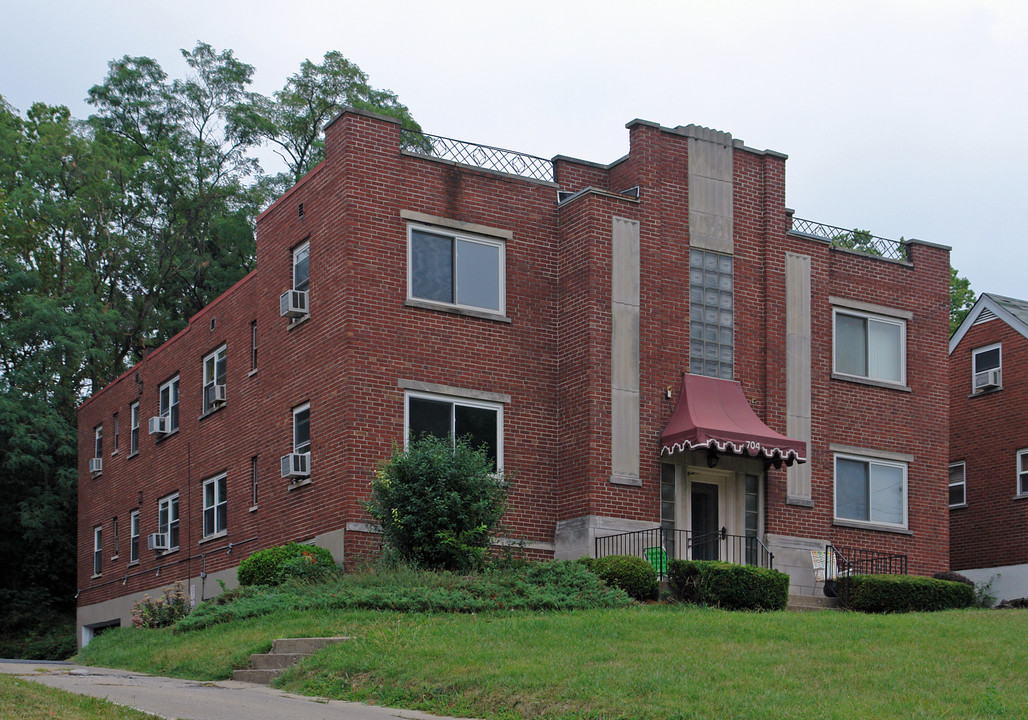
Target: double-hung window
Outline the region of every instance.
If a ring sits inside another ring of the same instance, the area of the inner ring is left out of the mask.
[[[224,532],[227,528],[227,512],[226,473],[222,474],[213,478],[206,480],[203,485],[203,536],[207,537]]]
[[[139,561],[140,536],[139,511],[132,511],[130,517],[130,555],[129,562],[134,563]]]
[[[176,493],[172,495],[164,498],[159,501],[158,523],[158,532],[168,536],[168,546],[169,550],[174,550],[178,548],[179,544],[179,495]]]
[[[204,358],[203,367],[203,410],[205,414],[220,406],[225,401],[226,367],[226,359],[227,351],[226,346],[222,345]]]
[[[902,319],[837,308],[834,311],[834,372],[843,375],[895,384],[905,384],[905,369],[906,322]]]
[[[257,332],[257,321],[251,321],[250,330],[250,339],[251,341],[250,346],[251,374],[257,370],[257,341],[258,337]]]
[[[112,450],[112,455],[117,454],[119,447],[119,440],[120,428],[119,417],[118,413],[114,413],[113,418],[113,427]]]
[[[1002,385],[1001,344],[995,344],[973,350],[972,354],[973,376],[973,382],[972,393],[978,393],[998,389]]]
[[[505,243],[499,240],[449,231],[441,228],[430,228],[411,225],[408,229],[408,299],[424,301],[461,308],[500,314],[505,313]]]
[[[139,448],[140,412],[139,403],[135,402],[130,407],[130,455],[138,452]]]
[[[306,241],[294,248],[292,252],[293,272],[293,289],[299,291],[309,291],[309,276],[310,254],[309,241]]]
[[[179,426],[179,378],[177,376],[160,386],[159,395],[159,415],[163,418],[167,418],[166,422],[167,432],[171,433],[177,431]]]
[[[443,438],[467,438],[473,448],[483,447],[496,468],[502,468],[503,458],[502,430],[503,424],[503,404],[497,403],[410,392],[407,397],[405,437],[408,442],[425,434]]]
[[[904,528],[907,524],[907,463],[858,456],[837,454],[835,458],[835,519]]]
[[[1023,449],[1018,451],[1017,456],[1017,495],[1028,495],[1028,449]]]
[[[310,407],[309,403],[293,409],[293,452],[297,454],[309,453],[311,444],[310,423]]]
[[[94,458],[102,458],[103,440],[103,425],[97,425],[94,431]]]
[[[964,462],[954,463],[949,465],[949,508],[962,507],[966,505],[966,466]]]
[[[99,576],[102,572],[102,526],[98,526],[94,528],[94,559],[93,576]]]

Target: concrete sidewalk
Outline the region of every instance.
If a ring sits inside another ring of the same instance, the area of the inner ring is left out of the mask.
[[[75,693],[103,698],[117,704],[127,706],[173,720],[293,720],[298,717],[307,720],[394,720],[398,718],[417,720],[456,720],[412,710],[400,710],[349,702],[294,695],[264,686],[232,681],[194,681],[146,675],[122,670],[40,661],[15,661],[0,660],[0,673],[20,676],[25,679]]]

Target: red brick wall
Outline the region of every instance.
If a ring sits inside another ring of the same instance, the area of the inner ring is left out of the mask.
[[[1007,323],[998,319],[970,327],[950,356],[950,462],[965,462],[967,507],[949,510],[951,567],[956,570],[1028,563],[1028,499],[1017,498],[1017,451],[1028,447],[1028,340]],[[1002,390],[972,395],[972,350],[1001,342]]]

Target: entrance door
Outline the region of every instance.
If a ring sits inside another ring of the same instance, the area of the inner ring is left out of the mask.
[[[720,560],[721,533],[720,484],[695,481],[691,483],[690,506],[692,560]]]

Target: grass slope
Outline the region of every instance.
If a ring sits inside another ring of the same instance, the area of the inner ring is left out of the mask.
[[[157,716],[119,706],[102,699],[78,695],[7,675],[0,675],[0,717],[21,720],[52,720],[57,717],[63,720],[158,720]]]
[[[82,662],[199,679],[226,678],[233,667],[246,667],[250,653],[267,651],[276,637],[350,635],[355,640],[323,650],[278,680],[278,686],[294,692],[484,718],[865,718],[1028,718],[1028,685],[1023,678],[1028,663],[1028,611],[951,611],[931,614],[867,615],[852,613],[736,613],[692,607],[638,606],[632,608],[546,613],[522,612],[443,614],[324,610],[279,612],[187,633],[130,629],[108,632],[93,641],[77,659]]]

